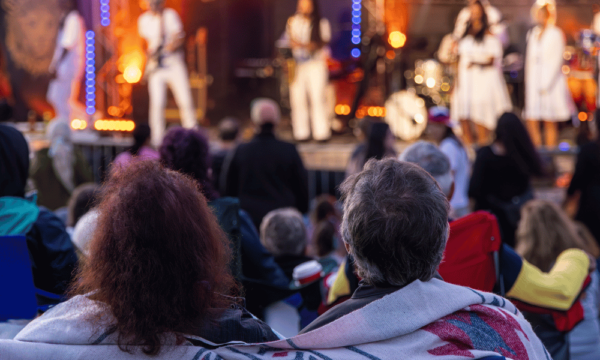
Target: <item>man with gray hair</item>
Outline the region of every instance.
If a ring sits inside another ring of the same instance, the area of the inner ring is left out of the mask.
[[[308,176],[296,147],[292,144],[277,139],[275,129],[280,119],[280,112],[278,104],[270,99],[263,98],[253,101],[251,109],[251,117],[257,129],[257,135],[248,143],[239,145],[224,165],[221,176],[225,183],[223,187],[225,196],[239,197],[241,207],[250,214],[256,227],[259,228],[263,217],[270,211],[281,208],[294,207],[302,213],[308,212]]]
[[[301,214],[295,208],[283,208],[269,212],[264,218],[260,227],[260,236],[261,242],[264,246],[275,258],[275,260],[282,269],[288,278],[292,278],[294,268],[303,263],[312,260],[304,255],[307,244],[307,231]]]
[[[545,359],[545,349],[527,322],[514,306],[500,297],[447,283],[435,277],[449,236],[449,201],[434,178],[418,165],[393,159],[369,160],[361,173],[349,177],[340,187],[344,204],[344,213],[341,229],[342,237],[349,254],[353,256],[357,272],[362,281],[350,299],[332,308],[303,329],[301,334],[313,333],[320,336],[333,334],[347,346],[368,343],[371,351],[389,346],[389,351],[397,352],[394,358],[428,358],[432,355],[454,355],[480,359],[492,355],[527,353],[529,359]],[[406,340],[406,344],[392,346],[385,344],[392,337]],[[352,325],[360,326],[361,339],[357,339],[353,332]],[[526,337],[515,336],[519,332],[527,333]],[[460,354],[449,347],[460,349]],[[481,351],[488,352],[482,356]]]
[[[454,182],[450,160],[438,147],[431,143],[423,141],[419,141],[405,149],[403,153],[399,156],[399,160],[416,164],[428,172],[437,182],[441,189],[448,199],[451,199],[454,191]]]

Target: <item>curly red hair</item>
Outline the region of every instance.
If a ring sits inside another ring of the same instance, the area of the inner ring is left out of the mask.
[[[161,347],[161,335],[165,333],[193,333],[208,318],[207,314],[225,306],[226,297],[221,295],[236,292],[236,285],[228,269],[230,253],[226,237],[219,226],[196,182],[187,176],[167,169],[152,161],[141,161],[113,174],[103,189],[102,200],[99,206],[100,214],[97,230],[90,245],[90,257],[79,269],[78,279],[71,291],[71,295],[92,293],[91,298],[105,304],[116,319],[115,329],[119,334],[118,345],[124,351],[129,351],[130,346],[142,346],[143,352],[149,355],[159,354]]]

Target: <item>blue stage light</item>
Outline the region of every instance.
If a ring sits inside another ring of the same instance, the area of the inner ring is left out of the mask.
[[[357,58],[359,58],[361,55],[361,51],[359,49],[355,48],[351,51],[351,53],[352,57]]]

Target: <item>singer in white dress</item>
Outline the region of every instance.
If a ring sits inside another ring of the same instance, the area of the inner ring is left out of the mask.
[[[497,119],[505,112],[512,111],[512,105],[501,69],[501,64],[503,51],[501,41],[489,32],[486,15],[481,2],[475,1],[471,8],[471,19],[465,33],[458,46],[459,64],[457,89],[454,94],[453,105],[455,109],[454,114],[460,119],[466,143],[470,144],[473,138],[471,127],[471,122],[475,124],[477,132],[477,144],[484,146],[490,141],[491,133],[496,127]]]
[[[326,90],[329,79],[326,44],[331,40],[331,31],[329,22],[326,18],[321,18],[317,0],[298,0],[297,14],[289,18],[285,35],[290,44],[296,64],[295,76],[290,88],[291,117],[293,129],[293,137],[300,142],[311,138],[311,126],[313,140],[324,141],[331,137],[331,128]]]
[[[562,73],[563,55],[565,48],[565,36],[561,30],[554,25],[556,14],[555,6],[550,2],[541,4],[535,3],[532,13],[539,24],[531,30],[528,36],[525,70],[525,103],[524,116],[527,121],[527,125],[533,141],[536,146],[542,146],[542,137],[539,122],[544,121],[545,144],[548,147],[555,147],[558,142],[558,126],[557,122],[570,120],[575,109],[567,84],[566,76]]]

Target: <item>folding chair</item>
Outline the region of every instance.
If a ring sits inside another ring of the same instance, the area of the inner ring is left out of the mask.
[[[10,319],[34,319],[38,311],[44,311],[48,309],[50,305],[39,306],[36,297],[41,299],[59,301],[61,296],[38,289],[34,285],[29,252],[27,246],[26,236],[21,235],[16,236],[0,236],[0,273],[3,274],[0,278],[0,316],[0,322]]]
[[[493,290],[500,277],[499,264],[499,251],[501,247],[501,239],[499,227],[496,217],[488,212],[478,211],[455,221],[450,224],[450,236],[444,254],[444,259],[440,265],[438,270],[443,279],[450,283],[488,292]]]

